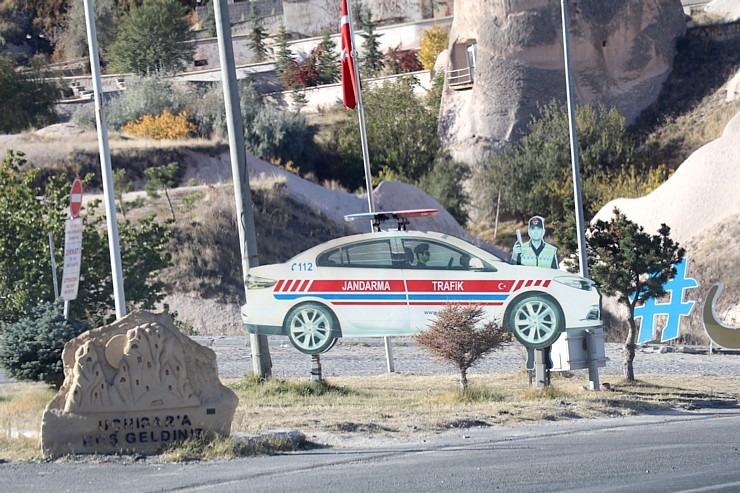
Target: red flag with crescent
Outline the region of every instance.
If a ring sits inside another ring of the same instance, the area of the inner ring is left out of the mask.
[[[354,61],[352,55],[353,40],[351,39],[350,28],[350,20],[348,13],[347,0],[342,0],[341,13],[341,74],[344,106],[350,109],[354,109],[357,104],[357,86],[355,78],[354,65]]]

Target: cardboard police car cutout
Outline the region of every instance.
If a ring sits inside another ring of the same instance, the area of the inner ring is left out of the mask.
[[[242,308],[242,317],[248,332],[258,334],[285,335],[298,350],[307,354],[320,354],[330,349],[339,337],[411,336],[426,328],[445,304],[460,303],[481,305],[489,319],[498,321],[527,347],[538,348],[551,345],[564,330],[595,328],[600,326],[600,295],[593,282],[584,278],[548,268],[512,265],[465,241],[447,234],[405,230],[409,218],[433,214],[427,209],[420,210],[370,213],[348,216],[348,220],[373,220],[375,232],[342,237],[311,248],[283,263],[251,268],[247,280],[247,303]],[[398,229],[380,232],[380,223],[398,220]]]

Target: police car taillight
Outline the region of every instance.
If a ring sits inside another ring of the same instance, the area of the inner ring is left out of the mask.
[[[274,286],[277,282],[276,280],[259,277],[258,276],[248,275],[246,283],[248,289],[261,289],[268,288]]]

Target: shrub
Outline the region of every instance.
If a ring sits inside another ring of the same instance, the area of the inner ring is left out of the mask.
[[[553,224],[572,214],[573,193],[567,107],[554,100],[539,108],[539,115],[532,119],[520,141],[509,145],[487,161],[478,176],[478,189],[483,192],[475,199],[480,202],[480,209],[486,209],[485,204],[493,204],[501,191],[501,205],[508,211],[523,220],[536,213],[548,218]],[[585,184],[591,180],[600,181],[607,175],[633,164],[634,144],[624,127],[624,119],[615,108],[599,104],[594,107],[585,105],[576,107],[576,115],[581,177]],[[598,206],[594,190],[584,187],[583,206],[586,220],[590,219]]]
[[[166,110],[173,114],[181,112],[186,106],[189,99],[187,95],[165,80],[153,77],[134,77],[127,80],[127,88],[117,97],[111,100],[108,106],[107,119],[109,126],[113,129],[118,130],[124,125],[140,118],[145,115],[159,115]],[[94,113],[92,120],[94,124]]]
[[[166,110],[157,116],[145,115],[134,121],[128,123],[122,127],[122,131],[129,134],[152,138],[160,140],[173,140],[186,138],[196,133],[197,129],[196,125],[190,122],[185,112],[181,112],[176,116]]]
[[[416,96],[415,89],[419,81],[413,77],[405,76],[393,82],[387,81],[378,86],[368,87],[363,94],[366,118],[366,130],[368,150],[373,160],[373,167],[380,169],[386,167],[397,175],[412,183],[428,172],[439,150],[437,135],[438,115],[427,101]],[[350,119],[345,122],[339,134],[337,149],[344,162],[344,169],[338,170],[344,185],[353,188],[359,186],[362,178],[363,163],[361,150],[359,125],[356,119]]]
[[[16,322],[0,325],[0,364],[9,376],[20,380],[40,381],[59,388],[64,381],[64,371],[61,356],[66,343],[90,328],[87,324],[71,320],[65,320],[63,316],[63,300],[58,300],[54,302],[44,302],[33,309],[27,317]]]
[[[417,183],[417,187],[421,189],[439,201],[442,206],[462,225],[466,224],[468,218],[467,209],[469,199],[462,183],[470,176],[470,170],[465,163],[450,161],[438,158],[434,163],[432,169],[420,178]]]
[[[458,305],[448,304],[438,312],[437,316],[428,329],[415,336],[416,341],[440,360],[454,364],[460,371],[461,377],[460,382],[464,392],[467,388],[467,371],[483,356],[493,350],[501,349],[508,341],[508,336],[497,322],[490,321],[480,324],[483,320],[483,311],[480,306],[472,305]]]

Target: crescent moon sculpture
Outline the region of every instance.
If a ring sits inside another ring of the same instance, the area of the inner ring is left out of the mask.
[[[713,342],[718,345],[727,349],[740,349],[740,327],[729,327],[722,324],[717,318],[714,308],[714,301],[722,287],[721,283],[716,283],[709,289],[703,309],[703,321],[706,333]]]

